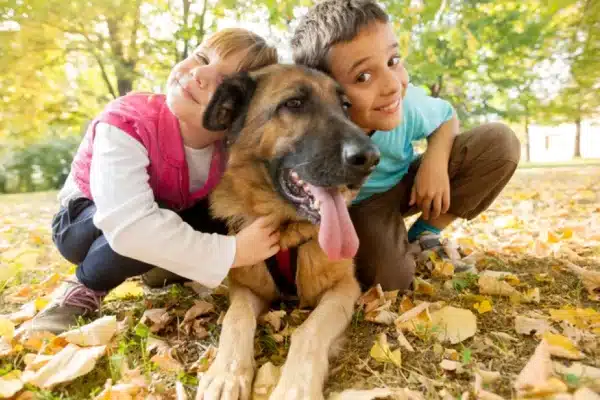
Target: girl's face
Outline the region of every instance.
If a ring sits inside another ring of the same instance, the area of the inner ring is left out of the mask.
[[[245,55],[245,51],[233,52],[223,59],[214,51],[201,45],[196,49],[185,59],[176,65],[172,70],[167,81],[167,104],[172,113],[177,117],[183,129],[198,135],[209,133],[215,136],[216,132],[208,132],[202,125],[202,121],[205,110],[216,88],[225,77],[236,72]]]

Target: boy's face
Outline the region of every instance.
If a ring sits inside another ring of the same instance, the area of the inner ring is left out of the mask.
[[[394,128],[402,121],[402,102],[408,83],[408,74],[402,63],[399,54],[398,42],[390,25],[382,22],[373,22],[360,30],[358,35],[352,41],[339,43],[333,46],[329,53],[328,65],[332,75],[343,87],[352,105],[349,110],[350,118],[358,125],[366,131],[377,130],[390,130]]]

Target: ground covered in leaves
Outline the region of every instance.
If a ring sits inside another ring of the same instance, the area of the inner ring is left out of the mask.
[[[337,357],[332,362],[325,393],[331,398],[344,399],[396,398],[401,399],[500,399],[519,398],[594,399],[600,389],[600,231],[600,167],[519,170],[511,183],[489,211],[472,221],[456,223],[447,233],[449,252],[475,266],[478,273],[455,274],[453,266],[433,258],[420,260],[419,276],[413,291],[403,296],[374,287],[361,298]],[[50,219],[56,209],[54,193],[0,196],[0,398],[31,399],[193,399],[198,374],[207,369],[214,357],[223,314],[227,307],[226,285],[211,293],[195,285],[173,285],[162,290],[150,290],[135,280],[128,281],[106,299],[100,320],[81,320],[82,327],[58,337],[48,334],[29,337],[19,334],[18,327],[47,304],[51,290],[75,268],[61,259],[51,244]],[[256,363],[261,367],[254,388],[254,399],[265,399],[289,348],[290,334],[306,317],[307,312],[295,309],[293,304],[280,304],[261,318],[255,342]],[[376,390],[353,393],[348,389]]]

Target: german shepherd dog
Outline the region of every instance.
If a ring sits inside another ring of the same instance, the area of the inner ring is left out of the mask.
[[[331,345],[345,330],[351,320],[355,303],[360,294],[359,284],[355,278],[353,261],[359,242],[346,208],[379,160],[379,152],[368,136],[348,119],[346,112],[349,105],[339,85],[331,78],[320,72],[299,66],[278,64],[250,73],[241,73],[225,79],[216,90],[205,112],[203,123],[206,128],[215,131],[227,130],[228,165],[221,181],[211,196],[211,210],[215,216],[226,220],[232,234],[261,216],[273,216],[279,222],[281,249],[296,249],[289,253],[297,267],[292,279],[301,307],[315,308],[292,335],[290,350],[279,381],[270,398],[280,400],[323,399],[323,388],[328,370],[328,356]],[[254,338],[258,316],[283,294],[266,262],[254,266],[232,269],[228,275],[230,305],[223,321],[218,352],[213,364],[201,377],[196,399],[250,399],[254,372]]]

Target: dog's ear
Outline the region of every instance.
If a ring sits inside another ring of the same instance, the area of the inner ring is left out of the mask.
[[[247,112],[248,106],[256,87],[256,81],[245,72],[241,72],[227,78],[218,86],[209,103],[205,111],[203,118],[203,124],[206,129],[213,131],[221,131],[231,129],[234,124],[241,127],[239,119],[243,120]]]

